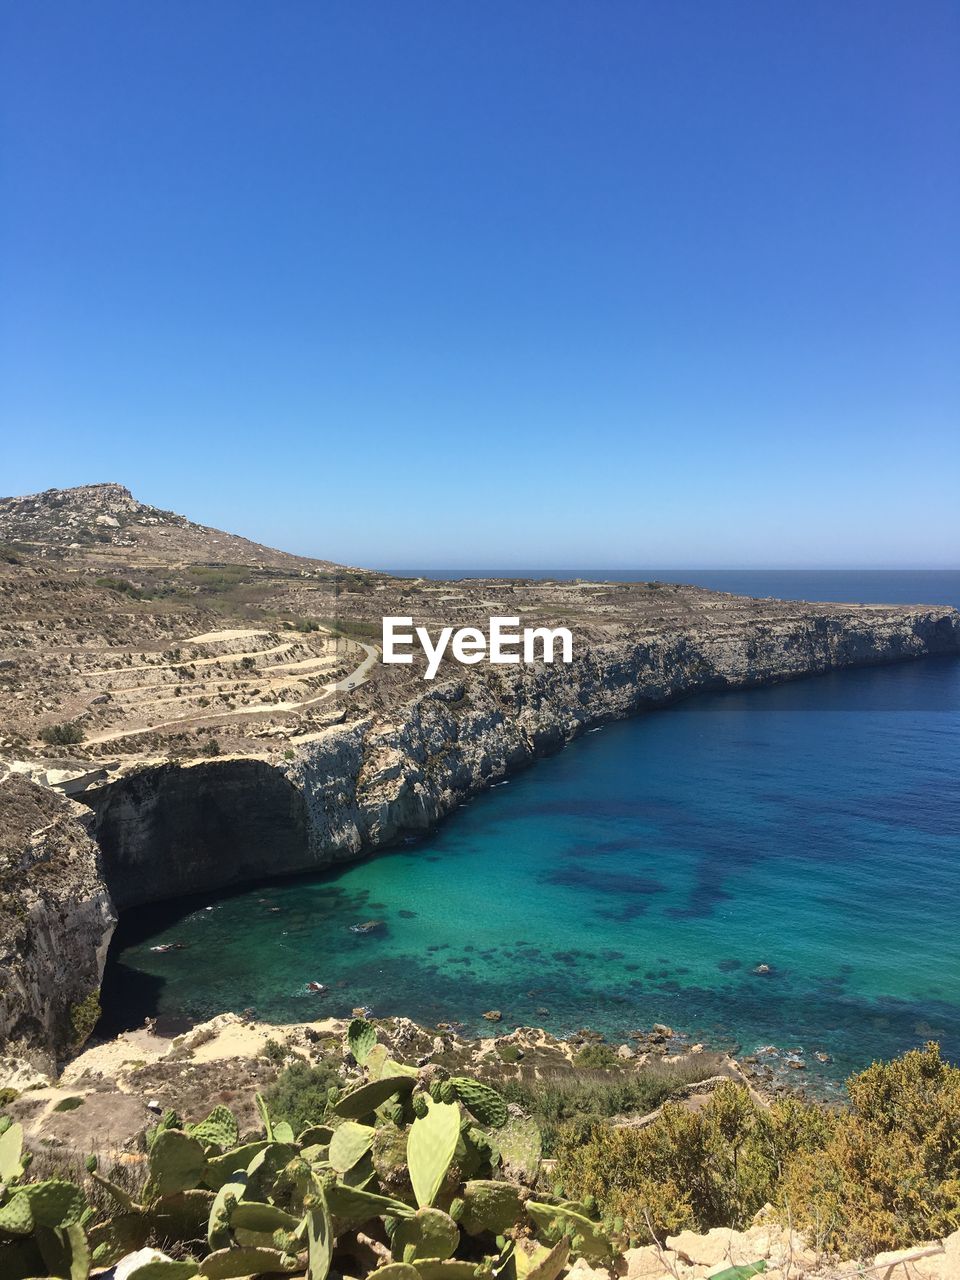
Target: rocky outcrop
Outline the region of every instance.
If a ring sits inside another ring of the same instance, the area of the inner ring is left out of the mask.
[[[6,1054],[20,1054],[41,1068],[50,1068],[54,1058],[76,1048],[91,1031],[99,1013],[99,986],[116,916],[101,870],[99,850],[78,818],[90,818],[84,809],[14,773],[0,781],[0,808],[3,818],[0,828],[0,1044]]]
[[[106,788],[93,800],[108,882],[120,908],[181,894],[316,868],[363,855],[403,837],[428,830],[470,795],[565,744],[587,729],[700,691],[765,684],[833,670],[960,651],[960,617],[955,610],[809,606],[780,618],[771,612],[753,621],[710,624],[590,647],[571,665],[497,667],[430,684],[388,721],[371,716],[327,729],[282,765],[237,758],[181,767],[169,764],[144,768]]]

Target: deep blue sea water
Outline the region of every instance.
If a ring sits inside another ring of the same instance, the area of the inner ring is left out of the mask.
[[[132,913],[118,936],[106,993],[115,1020],[137,1023],[147,1012],[201,1018],[226,1009],[250,1009],[276,1022],[347,1013],[357,1004],[423,1021],[458,1021],[490,1033],[482,1011],[498,1007],[505,1027],[534,1023],[564,1034],[586,1025],[616,1036],[661,1020],[706,1042],[750,1052],[763,1045],[800,1050],[823,1087],[854,1069],[933,1037],[960,1061],[960,659],[938,658],[894,666],[844,672],[765,689],[703,696],[590,734],[470,803],[427,839],[328,874]],[[960,603],[960,574],[924,575],[863,598]],[[167,940],[184,942],[187,949],[159,954],[149,948]],[[382,919],[381,930],[358,936],[350,925]],[[306,992],[310,979],[329,985],[326,997]]]

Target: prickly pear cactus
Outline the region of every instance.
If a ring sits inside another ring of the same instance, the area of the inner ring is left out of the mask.
[[[408,1076],[385,1076],[378,1080],[368,1082],[342,1096],[335,1104],[332,1109],[335,1115],[348,1119],[359,1120],[371,1116],[377,1108],[389,1099],[410,1093],[413,1089],[415,1080]]]
[[[356,1018],[349,1025],[347,1032],[347,1040],[349,1049],[357,1063],[362,1066],[366,1063],[370,1053],[377,1044],[377,1034],[376,1029],[372,1024],[361,1018]]]
[[[542,1140],[539,1128],[533,1119],[511,1117],[496,1133],[495,1140],[502,1162],[504,1176],[533,1186],[539,1170],[542,1150]]]
[[[202,1145],[198,1140],[175,1128],[167,1128],[157,1134],[150,1151],[149,1162],[150,1175],[146,1194],[149,1199],[197,1187],[206,1169],[206,1156]]]
[[[79,1222],[88,1207],[82,1188],[71,1182],[62,1180],[51,1180],[43,1182],[23,1185],[15,1198],[27,1197],[34,1222],[39,1227],[59,1228]]]
[[[246,1188],[246,1175],[238,1175],[236,1180],[224,1184],[217,1193],[212,1204],[208,1221],[207,1234],[209,1248],[214,1251],[229,1247],[231,1240],[231,1218],[234,1210],[244,1195]]]
[[[418,1259],[449,1259],[454,1253],[460,1241],[460,1231],[453,1219],[440,1209],[428,1207],[419,1209],[413,1217],[399,1222],[392,1236],[392,1251],[396,1259],[406,1262],[414,1262]]]
[[[586,1258],[602,1260],[610,1258],[613,1252],[612,1245],[605,1235],[601,1224],[590,1219],[584,1206],[576,1202],[564,1202],[549,1204],[528,1200],[525,1207],[527,1214],[549,1241],[553,1242],[565,1236],[570,1238],[573,1251]]]
[[[325,1193],[321,1190],[315,1202],[308,1205],[306,1212],[308,1259],[307,1280],[326,1280],[332,1261],[334,1237],[330,1211]]]
[[[460,1218],[463,1229],[472,1235],[491,1234],[502,1235],[519,1222],[523,1215],[523,1201],[519,1188],[513,1184],[501,1181],[472,1180],[463,1185],[463,1208]]]
[[[421,1280],[478,1280],[478,1271],[484,1275],[484,1269],[473,1262],[456,1259],[419,1259],[415,1265]]]
[[[28,1236],[34,1231],[34,1221],[29,1198],[22,1193],[18,1193],[0,1207],[0,1233],[12,1236]]]
[[[413,1217],[414,1211],[410,1205],[391,1197],[335,1183],[324,1193],[337,1234],[355,1229],[374,1218],[387,1216],[397,1218]]]
[[[62,1277],[66,1280],[87,1280],[91,1262],[91,1253],[84,1231],[77,1222],[58,1227],[38,1227],[36,1237],[38,1247],[51,1275]]]
[[[198,1264],[191,1261],[177,1261],[167,1258],[161,1258],[143,1263],[134,1270],[128,1273],[127,1280],[189,1280],[198,1275]]]
[[[418,1205],[424,1207],[433,1203],[445,1178],[456,1149],[460,1134],[460,1111],[456,1104],[436,1103],[430,1099],[426,1116],[416,1118],[410,1129],[407,1144],[407,1159],[410,1177]]]
[[[239,1128],[235,1117],[226,1106],[217,1105],[206,1119],[190,1127],[188,1134],[195,1138],[205,1146],[215,1146],[223,1150],[236,1146],[239,1141]]]
[[[401,1262],[392,1262],[371,1273],[371,1277],[376,1277],[376,1280],[421,1280],[420,1273],[413,1265]]]
[[[495,1128],[499,1128],[506,1124],[509,1116],[506,1102],[500,1094],[490,1086],[479,1081],[463,1077],[455,1077],[446,1083],[451,1085],[456,1096],[481,1124]]]
[[[529,1260],[524,1280],[556,1280],[567,1265],[570,1254],[570,1239],[564,1235],[550,1250],[539,1244]]]
[[[333,1133],[329,1146],[329,1163],[337,1172],[344,1173],[353,1168],[371,1148],[375,1132],[375,1127],[360,1124],[354,1121],[344,1121]]]
[[[17,1181],[24,1171],[24,1166],[22,1161],[23,1145],[23,1127],[18,1123],[9,1123],[0,1136],[0,1183],[8,1185]]]
[[[207,1255],[199,1265],[199,1274],[207,1280],[236,1280],[234,1278],[294,1271],[297,1266],[297,1259],[274,1249],[237,1247],[223,1249]]]

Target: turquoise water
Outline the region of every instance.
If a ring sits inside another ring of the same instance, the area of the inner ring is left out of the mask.
[[[841,673],[773,688],[706,696],[595,732],[469,804],[427,839],[329,874],[131,913],[118,936],[104,994],[113,1024],[134,1025],[148,1013],[195,1019],[245,1007],[274,1022],[343,1014],[360,1005],[426,1022],[455,1021],[489,1033],[482,1011],[500,1008],[504,1027],[535,1023],[563,1034],[586,1025],[616,1036],[660,1020],[712,1044],[752,1051],[763,1044],[801,1050],[822,1083],[933,1036],[955,1060],[960,1053],[960,660],[950,658]],[[351,932],[351,924],[383,921],[368,935]],[[183,950],[150,951],[167,941],[185,944]],[[306,991],[310,980],[327,985],[324,996]],[[815,1050],[832,1056],[826,1065],[810,1058]]]

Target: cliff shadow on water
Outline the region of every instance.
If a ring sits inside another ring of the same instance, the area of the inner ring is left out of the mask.
[[[257,759],[230,759],[186,765],[166,764],[137,771],[108,786],[89,801],[95,811],[94,834],[102,853],[104,875],[115,905],[120,911],[177,896],[208,891],[301,871],[308,860],[308,822],[303,793],[275,766]]]

